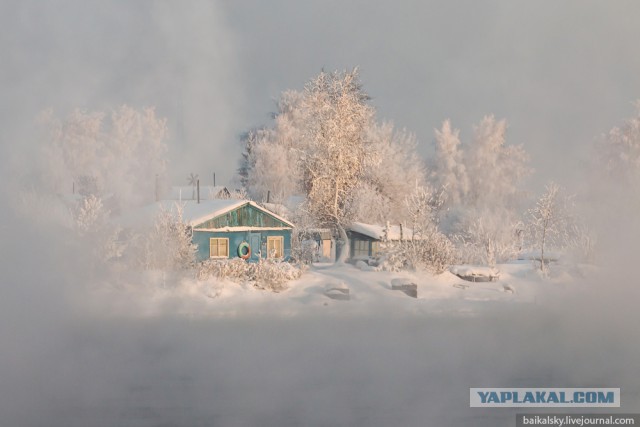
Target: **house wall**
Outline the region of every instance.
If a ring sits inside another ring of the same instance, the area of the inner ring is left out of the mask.
[[[252,231],[220,232],[211,231],[193,230],[193,243],[197,245],[196,257],[198,261],[203,261],[210,258],[210,238],[229,238],[229,258],[234,258],[238,257],[238,246],[245,241],[251,245],[251,257],[247,260],[254,262],[258,260],[258,253],[261,253],[262,258],[266,258],[267,237],[282,236],[284,243],[284,259],[289,260],[291,253],[291,230],[261,230],[253,232]]]

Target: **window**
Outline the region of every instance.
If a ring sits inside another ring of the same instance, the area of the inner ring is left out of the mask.
[[[210,238],[210,258],[229,258],[229,238]]]
[[[380,251],[380,242],[376,241],[372,241],[371,244],[371,255],[375,257]]]
[[[368,257],[369,255],[369,241],[363,240],[355,240],[354,243],[354,257]]]
[[[273,237],[267,237],[267,253],[269,258],[282,258],[284,255],[284,236],[275,236]]]

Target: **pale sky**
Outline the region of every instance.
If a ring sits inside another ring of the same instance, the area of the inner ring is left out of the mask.
[[[239,159],[238,135],[248,128],[267,124],[281,90],[299,89],[319,71],[360,67],[364,89],[371,95],[380,119],[390,120],[416,134],[425,155],[430,151],[434,129],[447,117],[460,129],[463,142],[471,140],[472,126],[488,113],[509,121],[508,143],[522,143],[531,155],[537,183],[556,179],[570,183],[579,179],[578,170],[595,138],[634,113],[633,101],[640,97],[640,3],[636,1],[429,1],[256,1],[109,1],[93,2],[64,0],[53,2],[31,0],[0,2],[2,71],[0,75],[3,149],[21,139],[39,111],[50,106],[62,117],[73,108],[108,109],[126,102],[136,107],[156,106],[160,115],[167,117],[172,137],[170,150],[175,181],[194,171],[205,177],[216,171],[219,184],[231,181]]]

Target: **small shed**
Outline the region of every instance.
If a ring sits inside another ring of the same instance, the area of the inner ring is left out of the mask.
[[[355,260],[365,260],[377,256],[381,249],[380,243],[385,240],[392,241],[411,240],[415,237],[412,229],[404,227],[401,225],[387,225],[387,226],[354,222],[346,229],[350,244],[350,259]]]
[[[318,256],[320,260],[327,261],[335,258],[333,253],[334,247],[334,240],[331,231],[328,229],[313,229],[309,230],[316,241],[318,245]]]

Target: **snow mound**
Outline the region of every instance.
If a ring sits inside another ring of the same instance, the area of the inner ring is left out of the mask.
[[[448,269],[451,273],[465,280],[474,282],[487,281],[494,281],[499,279],[500,271],[493,267],[472,265],[453,265]]]

